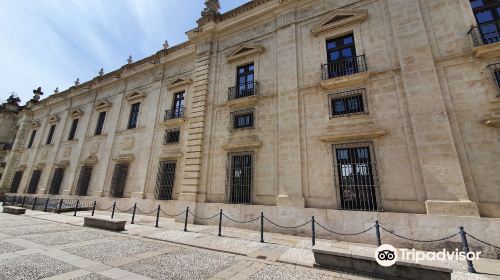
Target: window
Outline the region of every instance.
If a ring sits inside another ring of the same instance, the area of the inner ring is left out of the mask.
[[[249,128],[253,128],[254,122],[254,109],[246,109],[244,110],[237,111],[231,113],[232,128],[235,129]]]
[[[23,175],[23,171],[16,171],[14,175],[13,182],[12,180],[11,186],[9,192],[12,193],[17,193],[18,191],[19,186]]]
[[[95,131],[95,135],[101,135],[102,133],[105,120],[106,116],[106,112],[104,111],[103,111],[99,113],[98,119]]]
[[[475,30],[481,38],[482,44],[490,44],[495,43],[500,41],[500,1],[496,0],[471,0],[470,3],[478,25]],[[474,38],[474,41],[479,40],[479,38]]]
[[[235,95],[234,98],[240,98],[253,95],[255,87],[254,74],[254,64],[252,63],[237,68],[237,74]]]
[[[86,196],[88,192],[88,189],[92,173],[93,167],[91,166],[82,166],[80,172],[79,179],[78,177],[77,185],[75,193],[75,195],[80,196]]]
[[[55,168],[53,176],[49,190],[49,194],[55,195],[59,194],[60,189],[64,175],[65,168]]]
[[[172,105],[172,110],[168,110],[166,111],[165,120],[175,119],[182,118],[184,115],[184,108],[185,102],[184,93],[186,92],[179,92],[175,94],[174,95],[174,99]]]
[[[30,194],[35,194],[37,190],[38,185],[41,174],[41,170],[34,170],[31,177],[28,187],[27,193]]]
[[[376,171],[376,163],[373,159],[371,148],[371,143],[357,143],[353,144],[334,145],[333,147],[335,156],[334,160],[337,190],[341,209],[356,210],[375,211],[379,210],[380,204],[378,200],[378,189]]]
[[[174,186],[176,166],[176,161],[160,161],[158,169],[158,172],[156,184],[156,189],[155,196],[156,194],[156,199],[161,200],[172,200],[172,194]]]
[[[133,104],[132,104],[127,128],[130,129],[136,128],[137,126],[138,117],[139,115],[140,103],[135,103]]]
[[[164,140],[164,144],[168,144],[177,143],[179,142],[180,134],[180,129],[178,128],[174,128],[176,129],[170,129],[165,131]]]
[[[72,123],[68,138],[68,140],[74,140],[78,124],[79,120],[80,119],[74,119]]]
[[[227,202],[237,204],[251,204],[252,176],[252,154],[248,152],[244,153],[229,154],[229,156],[228,169],[229,167],[228,173],[227,183],[228,188],[226,193],[227,197]]]
[[[345,36],[328,40],[326,42],[327,60],[327,64],[322,65],[322,71],[323,79],[327,79],[344,76],[366,71],[366,64],[363,55],[359,56],[356,56],[356,52],[353,33]]]
[[[51,144],[53,137],[56,126],[57,125],[51,125],[51,127],[50,127],[48,136],[46,142],[47,146],[49,144]]]
[[[491,64],[487,66],[490,70],[491,72],[496,85],[497,91],[496,96],[499,97],[500,97],[500,63],[494,63],[496,64]]]
[[[112,179],[111,186],[111,193],[112,197],[114,197],[118,198],[123,197],[124,189],[125,189],[126,181],[128,173],[128,169],[129,165],[127,164],[116,164],[115,167]]]
[[[36,134],[37,131],[35,130],[33,130],[30,137],[28,145],[27,149],[28,148],[32,148]]]
[[[331,117],[345,116],[364,113],[367,113],[368,111],[366,104],[366,89],[354,89],[356,90],[351,90],[337,93],[329,95],[330,105]]]

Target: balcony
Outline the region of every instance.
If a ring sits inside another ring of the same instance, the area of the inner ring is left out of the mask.
[[[323,88],[330,89],[348,86],[364,82],[369,78],[369,74],[364,54],[359,56],[332,61],[321,65],[321,69],[322,77],[321,85]]]
[[[231,107],[238,107],[253,106],[257,103],[258,83],[259,82],[253,81],[233,87],[228,88],[228,101],[227,105]]]
[[[164,123],[168,125],[168,126],[173,125],[178,125],[184,122],[184,113],[185,109],[182,105],[181,107],[178,107],[171,110],[166,110],[165,112],[164,119]]]
[[[480,24],[471,28],[468,33],[471,39],[474,53],[476,57],[481,58],[494,56],[500,54],[500,22],[494,21]]]

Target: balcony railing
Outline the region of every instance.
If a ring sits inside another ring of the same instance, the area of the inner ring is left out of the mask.
[[[471,28],[468,33],[471,37],[472,43],[474,47],[477,47],[490,44],[496,43],[500,41],[500,21],[492,21],[490,22],[482,23],[478,25]]]
[[[350,58],[346,58],[334,61],[329,62],[321,65],[322,75],[322,79],[325,80],[333,78],[351,75],[358,73],[365,72],[367,71],[367,66],[364,54],[359,56]]]
[[[232,100],[245,97],[252,96],[257,94],[258,84],[258,83],[254,81],[255,82],[250,82],[242,84],[239,85],[234,87],[230,87],[228,90],[228,100]]]
[[[183,118],[184,116],[184,108],[182,105],[181,107],[175,108],[171,110],[166,110],[165,112],[164,121],[175,119]]]

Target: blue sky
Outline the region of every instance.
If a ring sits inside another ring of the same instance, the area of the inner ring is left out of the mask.
[[[104,67],[105,74],[124,65],[130,54],[135,61],[150,55],[161,49],[164,41],[168,40],[171,46],[187,40],[185,32],[195,27],[204,6],[204,0],[0,0],[0,59],[4,65],[0,69],[0,99],[4,100],[13,92],[20,96],[23,104],[31,98],[33,89],[41,85],[46,97],[58,86],[61,91],[73,85],[77,77],[82,83],[97,75],[100,68]],[[220,0],[222,13],[247,2],[249,0]]]

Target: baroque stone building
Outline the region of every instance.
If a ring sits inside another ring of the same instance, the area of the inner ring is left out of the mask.
[[[266,209],[296,218],[314,213],[327,219],[365,219],[352,210],[380,213],[395,213],[441,215],[500,218],[500,109],[499,86],[500,39],[496,1],[484,0],[425,1],[413,0],[254,0],[222,15],[218,11],[218,2],[209,0],[196,28],[187,32],[188,42],[165,48],[137,62],[130,62],[119,69],[50,96],[40,101],[32,101],[19,113],[17,137],[0,184],[5,193],[71,196],[93,196],[106,203],[119,199],[123,202],[164,203],[167,208],[181,209],[187,205],[207,213],[223,207],[240,216]],[[477,218],[475,223],[489,223],[493,220]]]

